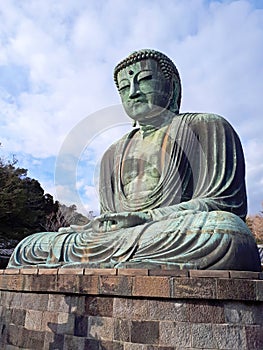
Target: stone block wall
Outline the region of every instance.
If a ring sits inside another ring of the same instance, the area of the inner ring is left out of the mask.
[[[234,349],[263,350],[263,273],[256,273],[229,271],[206,271],[126,269],[102,269],[96,270],[78,269],[74,270],[66,269],[50,270],[0,270],[0,349],[13,350],[17,349],[106,350],[159,350]]]

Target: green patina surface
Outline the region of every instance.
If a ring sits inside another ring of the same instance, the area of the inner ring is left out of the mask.
[[[101,215],[85,226],[65,228],[56,233],[39,233],[27,238],[19,244],[10,260],[9,268],[37,265],[41,267],[115,267],[148,266],[200,269],[260,270],[260,263],[257,248],[251,233],[244,222],[247,209],[244,156],[239,138],[229,123],[223,118],[217,115],[204,113],[179,113],[181,98],[181,83],[177,69],[171,60],[161,53],[151,50],[142,50],[132,54],[117,65],[113,74],[125,111],[139,126],[109,148],[102,159],[100,177],[100,193]]]

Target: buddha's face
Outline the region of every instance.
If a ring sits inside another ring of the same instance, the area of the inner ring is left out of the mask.
[[[172,90],[172,81],[165,78],[165,77],[156,60],[152,59],[147,59],[137,62],[128,66],[119,72],[117,78],[118,79],[119,91],[125,111],[131,118],[143,124],[149,122],[151,118],[155,117],[168,107],[170,102],[173,91]]]

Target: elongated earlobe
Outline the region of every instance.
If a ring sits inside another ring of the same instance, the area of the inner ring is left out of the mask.
[[[137,123],[136,119],[135,121],[134,119],[133,126],[134,127],[136,127]]]
[[[173,89],[170,104],[168,109],[172,112],[177,114],[179,113],[178,98],[178,97],[180,93],[180,87],[178,81],[174,80],[173,83]]]

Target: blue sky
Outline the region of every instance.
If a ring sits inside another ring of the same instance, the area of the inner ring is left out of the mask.
[[[66,0],[62,1],[44,0],[0,0],[0,141],[2,145],[0,155],[6,157],[15,154],[20,166],[29,169],[28,175],[38,179],[44,189],[66,204],[76,204],[81,211],[98,211],[98,201],[96,187],[99,160],[105,149],[131,127],[131,123],[118,107],[110,107],[121,103],[112,79],[113,67],[123,58],[136,49],[153,48],[166,53],[176,64],[181,74],[183,89],[182,112],[212,112],[224,116],[236,129],[242,141],[247,165],[247,185],[250,213],[260,212],[263,199],[263,101],[262,97],[263,73],[263,5],[261,0],[212,1],[198,0],[135,0],[131,1],[111,0]]]

